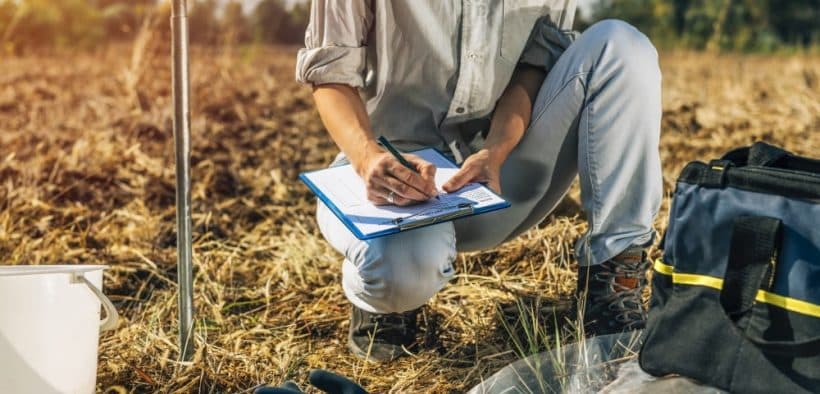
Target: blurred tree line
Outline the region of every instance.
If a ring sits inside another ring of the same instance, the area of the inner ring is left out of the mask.
[[[221,9],[217,0],[200,0],[193,2],[189,16],[190,40],[195,43],[206,44],[218,44],[227,41],[234,43],[300,43],[304,41],[304,34],[309,18],[309,3],[298,3],[288,10],[285,6],[283,0],[262,0],[251,10],[244,10],[241,3],[234,1],[227,2]]]
[[[593,21],[605,18],[617,18],[629,21],[647,34],[661,47],[680,46],[701,49],[724,50],[769,51],[784,47],[817,45],[820,41],[820,0],[596,0],[589,20],[580,20],[577,28],[582,29]],[[39,47],[92,48],[109,41],[133,39],[141,28],[168,29],[169,0],[0,0],[0,48],[8,52],[19,52]],[[285,0],[261,0],[251,9],[244,9],[239,0],[188,0],[189,8],[190,39],[195,44],[301,43],[309,15],[309,3],[302,1],[289,8],[285,6]],[[158,23],[146,24],[147,18],[154,18]]]
[[[616,18],[629,21],[649,36],[661,47],[680,46],[699,49],[754,51],[772,51],[784,47],[808,46],[820,44],[820,0],[598,0],[592,7],[592,21],[607,18]]]
[[[169,29],[168,19],[170,12],[169,0],[0,0],[0,44],[5,52],[23,52],[29,49],[61,47],[66,48],[90,48],[112,41],[133,39],[145,25],[158,29]],[[309,15],[309,4],[299,2],[289,9],[283,0],[260,0],[253,9],[245,10],[239,0],[188,0],[188,17],[191,43],[212,45],[221,44],[266,43],[302,43]],[[149,25],[144,22],[153,18],[161,22]]]

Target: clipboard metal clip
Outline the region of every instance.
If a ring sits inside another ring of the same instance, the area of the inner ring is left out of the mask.
[[[455,219],[463,216],[467,216],[474,213],[474,203],[459,203],[456,207],[457,209],[442,215],[433,216],[408,223],[403,223],[407,218],[400,218],[394,219],[394,223],[398,225],[399,230],[403,231],[436,223]]]

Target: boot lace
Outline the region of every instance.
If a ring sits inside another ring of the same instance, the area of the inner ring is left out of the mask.
[[[642,302],[642,291],[645,286],[645,273],[649,266],[649,262],[643,258],[641,262],[631,263],[606,261],[602,266],[603,270],[594,274],[592,279],[599,282],[604,282],[607,292],[596,297],[596,302],[605,303],[610,315],[614,315],[614,321],[626,328],[638,328],[646,322],[646,312]],[[627,286],[622,283],[634,280],[638,284],[633,287]]]

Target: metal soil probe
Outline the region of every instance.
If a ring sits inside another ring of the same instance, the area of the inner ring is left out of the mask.
[[[171,28],[172,32],[172,92],[174,105],[173,124],[176,164],[176,211],[177,233],[177,251],[179,327],[179,337],[180,359],[184,361],[190,361],[193,354],[193,287],[192,254],[190,172],[190,84],[189,77],[187,0],[172,0]]]

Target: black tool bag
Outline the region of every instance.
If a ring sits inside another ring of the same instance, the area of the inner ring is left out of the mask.
[[[663,245],[663,259],[656,262],[652,282],[652,298],[645,339],[640,355],[640,366],[654,376],[679,374],[728,391],[742,393],[820,393],[820,161],[803,158],[764,143],[757,143],[751,147],[738,149],[711,163],[694,162],[687,165],[678,179]]]

